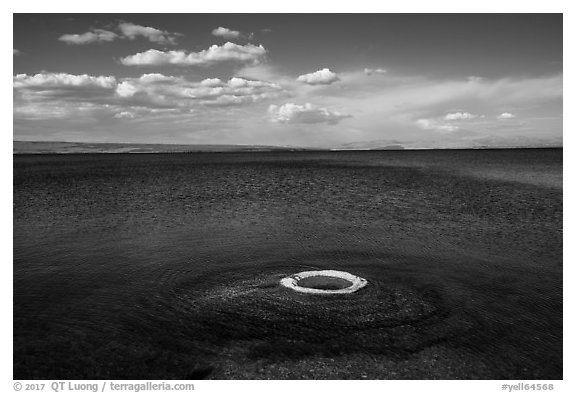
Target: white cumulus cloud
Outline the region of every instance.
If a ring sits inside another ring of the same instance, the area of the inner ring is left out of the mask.
[[[114,40],[119,37],[116,33],[109,31],[101,29],[92,29],[94,30],[81,34],[65,34],[59,37],[59,40],[68,44],[81,45],[97,42],[109,42]]]
[[[167,51],[161,51],[153,49],[122,58],[121,63],[127,66],[155,66],[168,65],[191,66],[205,66],[228,61],[249,62],[257,62],[266,55],[267,51],[262,45],[256,46],[251,44],[243,45],[239,45],[229,42],[221,46],[213,45],[204,51],[187,53],[181,50]]]
[[[19,74],[13,77],[13,103],[14,115],[37,119],[46,118],[62,118],[72,116],[82,116],[88,112],[97,111],[102,108],[103,103],[113,97],[117,82],[116,78],[112,76],[104,76],[76,75],[64,73],[51,73],[44,72],[33,75]]]
[[[233,30],[223,27],[219,27],[213,30],[212,31],[212,35],[220,37],[227,39],[237,39],[241,37],[242,35],[239,31]]]
[[[297,81],[311,85],[327,85],[336,82],[340,80],[336,73],[332,72],[329,68],[325,68],[315,72],[307,74],[301,75],[297,78]]]
[[[513,114],[508,112],[504,112],[504,113],[499,114],[497,118],[501,120],[511,119],[516,117],[517,116]]]
[[[145,74],[138,78],[124,78],[118,85],[116,89],[117,96],[128,101],[137,101],[139,105],[159,106],[168,107],[185,107],[197,105],[223,105],[242,104],[260,101],[266,99],[277,98],[284,94],[282,87],[276,84],[257,80],[250,80],[234,77],[227,81],[223,81],[218,78],[208,78],[198,82],[191,82],[181,77],[165,76],[161,74]]]
[[[116,87],[117,82],[115,77],[111,76],[92,76],[84,74],[82,75],[76,75],[64,73],[39,73],[34,75],[18,74],[13,78],[13,87],[17,89],[22,88],[28,88],[47,89],[54,88],[77,87],[97,87],[105,89],[112,89]]]
[[[281,106],[273,105],[269,106],[268,111],[273,122],[284,123],[292,123],[313,124],[318,123],[337,124],[342,120],[352,116],[342,114],[336,111],[331,111],[325,108],[318,108],[309,103],[302,105],[291,103],[287,103]]]
[[[163,31],[152,27],[142,26],[127,22],[123,22],[118,25],[118,29],[122,32],[123,36],[128,38],[132,40],[140,36],[148,39],[149,41],[160,44],[170,44],[172,45],[176,44],[176,40],[175,36],[167,31]]]
[[[478,115],[472,114],[468,112],[456,112],[452,113],[449,113],[445,115],[444,119],[447,120],[470,120],[479,117]]]
[[[206,78],[200,82],[200,85],[209,87],[213,87],[220,86],[224,83],[221,79],[217,78]]]
[[[146,117],[151,114],[162,115],[195,113],[201,107],[203,111],[213,107],[248,105],[259,102],[285,97],[287,93],[282,86],[270,82],[234,77],[226,81],[218,78],[207,78],[203,80],[189,80],[181,76],[172,76],[155,73],[144,74],[139,77],[126,77],[117,79],[112,76],[77,75],[62,73],[49,73],[45,72],[33,75],[19,74],[13,77],[14,97],[13,101],[14,113],[16,117],[32,119],[49,118],[77,118],[88,116],[123,119]]]
[[[125,98],[134,96],[139,90],[137,86],[134,84],[127,81],[122,81],[124,82],[119,83],[117,87],[116,88],[116,94],[121,97]]]
[[[282,89],[278,84],[255,80],[250,80],[234,77],[225,82],[217,78],[209,78],[204,80],[199,83],[190,84],[181,90],[177,95],[188,98],[203,99],[215,97],[228,103],[241,103],[258,101],[262,99],[276,97],[282,93]]]
[[[158,73],[147,73],[149,74],[144,74],[139,77],[139,81],[144,84],[163,83],[169,83],[178,81],[180,78],[172,76],[168,76]]]
[[[60,41],[70,44],[79,45],[83,45],[98,42],[110,42],[120,38],[126,38],[133,40],[139,37],[143,37],[147,39],[151,42],[165,45],[168,44],[176,45],[176,36],[179,34],[160,30],[152,27],[142,26],[127,22],[122,22],[118,24],[117,29],[121,34],[118,34],[112,31],[101,29],[93,29],[87,32],[80,34],[65,34],[59,37]]]

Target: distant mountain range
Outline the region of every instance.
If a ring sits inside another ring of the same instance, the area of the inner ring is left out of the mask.
[[[407,148],[399,142],[381,141],[370,141],[368,142],[359,142],[343,144],[338,146],[329,150],[403,150]]]
[[[49,142],[37,141],[33,142],[23,141],[13,141],[13,154],[68,154],[91,153],[169,153],[192,152],[230,152],[253,151],[292,151],[305,150],[300,148],[254,145],[198,145],[176,144],[150,144],[128,143],[90,143],[68,142]]]
[[[562,147],[562,138],[546,139],[523,137],[501,138],[488,137],[466,141],[448,141],[442,140],[429,142],[425,144],[413,142],[404,142],[385,140],[343,144],[332,148],[306,148],[282,146],[254,145],[220,145],[198,144],[194,145],[184,144],[152,144],[130,143],[87,143],[75,142],[13,141],[13,154],[72,154],[95,153],[171,153],[194,152],[253,152],[327,150],[337,151],[358,150],[408,150],[431,149],[484,149],[507,148],[555,148]]]
[[[423,142],[403,142],[395,140],[374,140],[370,141],[344,144],[330,150],[401,150],[438,149],[487,149],[510,148],[559,148],[563,146],[563,140],[561,137],[551,138],[543,138],[519,136],[512,136],[510,137],[483,137],[471,139],[455,140],[448,140],[445,138]]]

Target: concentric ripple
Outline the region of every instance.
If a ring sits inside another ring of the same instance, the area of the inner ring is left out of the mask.
[[[400,286],[383,285],[376,280],[367,279],[372,283],[360,291],[335,297],[316,296],[291,290],[280,285],[280,279],[294,272],[286,269],[271,269],[257,273],[249,270],[243,274],[224,273],[219,276],[217,282],[205,287],[197,278],[181,281],[163,302],[164,313],[175,313],[168,319],[177,319],[180,327],[185,325],[189,334],[191,339],[213,347],[236,341],[247,349],[249,358],[296,358],[315,355],[330,356],[354,352],[382,354],[396,357],[412,353],[442,339],[445,332],[441,327],[445,314],[437,300]]]

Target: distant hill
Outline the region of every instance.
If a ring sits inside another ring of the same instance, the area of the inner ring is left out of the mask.
[[[356,142],[351,143],[343,144],[333,148],[330,150],[403,150],[406,148],[399,141],[393,140],[374,140],[370,141]]]
[[[175,144],[152,144],[118,143],[94,143],[60,142],[47,142],[39,141],[35,142],[19,141],[13,141],[13,154],[67,154],[90,153],[167,153],[190,152],[224,152],[257,151],[296,151],[305,149],[287,147],[252,145],[197,145]]]
[[[563,145],[563,137],[552,137],[544,138],[521,136],[504,136],[498,137],[490,136],[488,137],[478,137],[461,140],[451,140],[445,137],[440,137],[422,142],[414,141],[378,140],[350,143],[337,146],[330,150],[409,150],[432,149],[490,149],[531,148],[561,148]]]
[[[387,140],[350,143],[327,149],[315,148],[304,148],[281,146],[253,145],[219,145],[199,144],[195,145],[179,144],[151,144],[129,143],[98,143],[29,141],[13,141],[13,154],[74,154],[97,153],[171,153],[194,152],[245,152],[298,151],[321,150],[343,151],[376,150],[409,150],[432,149],[487,149],[510,148],[541,148],[562,147],[562,138],[545,139],[521,137],[509,138],[495,138],[480,138],[464,142],[460,141],[450,142],[443,140],[433,141],[423,144]]]

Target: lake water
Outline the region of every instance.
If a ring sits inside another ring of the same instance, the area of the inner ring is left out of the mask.
[[[562,149],[518,150],[430,151],[47,155],[14,155],[14,379],[327,378],[365,378],[562,379]],[[292,293],[278,286],[278,279],[302,270],[341,269],[368,279],[369,284],[355,295],[335,299]]]

